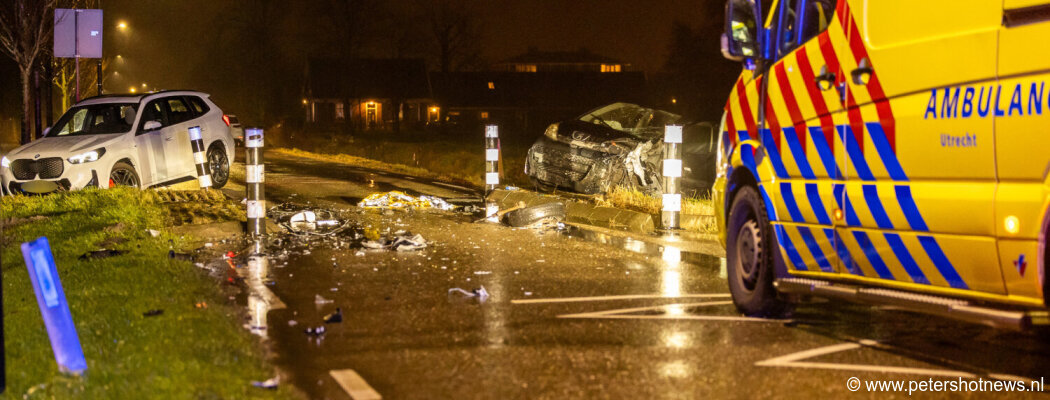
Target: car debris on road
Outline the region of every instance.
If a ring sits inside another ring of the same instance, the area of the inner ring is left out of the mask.
[[[358,207],[374,209],[404,209],[408,208],[417,209],[435,209],[448,211],[453,210],[457,207],[438,197],[423,195],[416,197],[406,194],[400,191],[391,191],[383,193],[375,193],[368,196],[358,203]]]

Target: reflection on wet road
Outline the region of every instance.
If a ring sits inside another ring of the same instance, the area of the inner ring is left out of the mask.
[[[303,241],[272,238],[269,247],[269,284],[264,283],[287,307],[269,310],[267,336],[286,379],[314,398],[348,398],[343,386],[331,376],[355,374],[386,398],[718,398],[841,397],[848,394],[885,395],[847,390],[847,378],[923,380],[951,376],[1040,379],[1050,368],[1050,341],[1030,333],[1014,333],[884,309],[817,301],[801,305],[788,320],[749,319],[737,313],[727,294],[724,262],[717,256],[696,253],[665,238],[640,238],[573,227],[542,232],[474,222],[470,215],[441,212],[363,211],[338,198],[362,198],[368,183],[346,180],[340,186],[318,185],[299,193],[301,179],[267,177],[267,191],[282,200],[328,204],[354,223],[355,230],[406,231],[424,236],[428,247],[415,251],[363,250],[351,236]],[[317,169],[289,160],[277,160],[292,175]],[[324,324],[323,317],[341,309],[343,322]],[[484,286],[488,298],[448,291],[457,287],[470,294]],[[322,337],[306,335],[305,328],[325,326]],[[338,180],[337,173],[314,179]],[[964,397],[982,397],[980,393],[958,393]]]

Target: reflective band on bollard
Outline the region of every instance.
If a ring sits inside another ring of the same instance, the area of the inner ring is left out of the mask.
[[[212,181],[210,175],[210,167],[207,160],[202,135],[202,129],[198,126],[188,128],[191,146],[193,152],[193,156],[200,187],[206,190],[212,186]]]
[[[679,184],[683,169],[681,157],[681,146],[683,139],[683,127],[678,125],[667,125],[665,129],[663,171],[663,187],[661,221],[661,226],[665,229],[680,229],[680,216],[682,200]]]
[[[499,184],[499,173],[498,169],[499,153],[498,142],[499,138],[498,125],[485,125],[485,131],[486,161],[485,175],[486,195],[497,188]]]
[[[247,233],[252,236],[262,236],[266,234],[265,227],[266,211],[265,207],[264,178],[264,166],[262,152],[264,134],[261,128],[247,128],[245,132],[246,162],[246,195]]]

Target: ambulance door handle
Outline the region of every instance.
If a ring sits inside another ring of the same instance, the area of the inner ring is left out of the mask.
[[[834,73],[829,72],[826,65],[821,67],[820,72],[815,78],[817,86],[821,91],[825,91],[830,90],[835,87],[835,83],[836,77]]]
[[[866,85],[870,79],[873,72],[873,68],[872,68],[869,60],[865,56],[860,62],[857,68],[852,71],[851,72],[852,79],[855,85]]]

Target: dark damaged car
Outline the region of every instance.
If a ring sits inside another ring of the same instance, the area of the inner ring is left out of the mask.
[[[680,115],[627,103],[613,103],[588,112],[575,119],[552,124],[529,150],[526,159],[525,172],[540,191],[566,190],[587,194],[601,194],[618,185],[650,193],[660,192],[662,187],[663,134],[666,125],[683,125],[683,175],[681,184],[686,194],[701,195],[707,193],[714,180],[715,146],[712,126],[708,123],[687,121]]]

